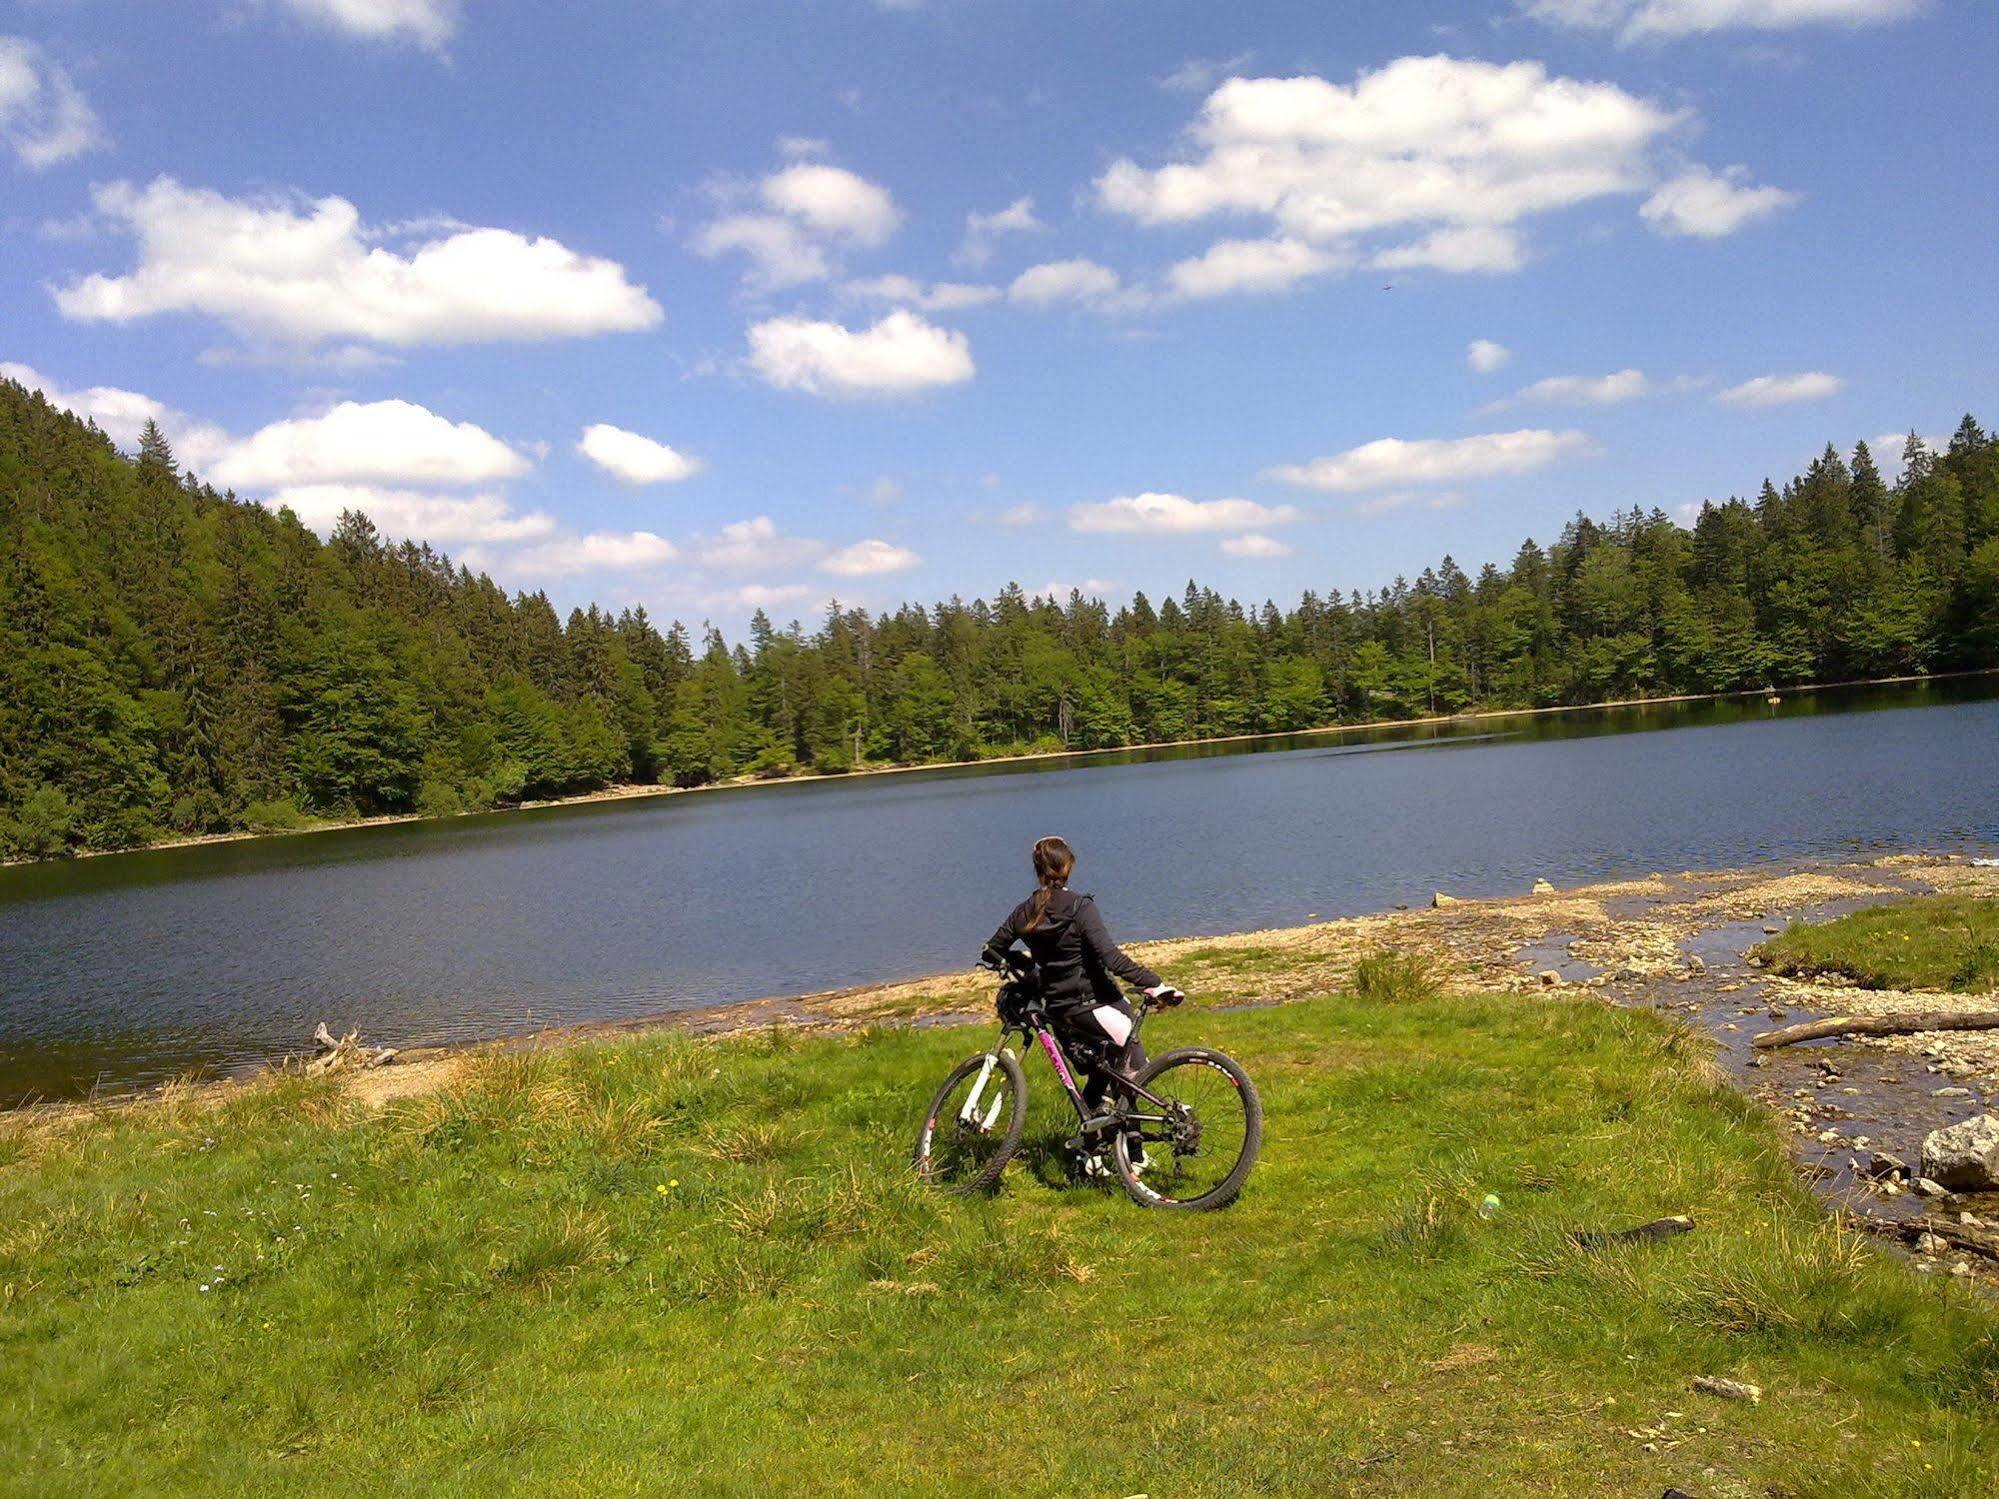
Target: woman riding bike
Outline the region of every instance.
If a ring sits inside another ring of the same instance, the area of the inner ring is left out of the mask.
[[[1093,1110],[1099,1108],[1113,1085],[1132,1080],[1147,1059],[1135,1035],[1137,1016],[1116,985],[1119,978],[1153,998],[1175,1003],[1182,997],[1178,991],[1120,950],[1110,938],[1092,897],[1067,888],[1076,857],[1064,839],[1051,835],[1034,843],[1031,857],[1039,888],[1008,915],[985,946],[985,958],[994,963],[1018,941],[1024,944],[1038,968],[1042,992],[1056,1036],[1088,1066],[1083,1099]],[[1082,1163],[1086,1174],[1109,1174],[1100,1156],[1091,1154]]]

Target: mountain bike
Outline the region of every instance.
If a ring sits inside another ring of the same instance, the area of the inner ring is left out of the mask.
[[[1132,1079],[1115,1081],[1103,1105],[1089,1106],[1074,1067],[1100,1065],[1103,1051],[1092,1042],[1072,1039],[1067,1047],[1055,1036],[1033,963],[1019,953],[1008,953],[997,1003],[1001,1031],[996,1045],[958,1064],[931,1100],[916,1147],[914,1165],[921,1178],[956,1192],[973,1193],[993,1187],[1022,1142],[1026,1107],[1026,1075],[1009,1038],[1018,1037],[1023,1050],[1040,1047],[1078,1116],[1078,1134],[1064,1145],[1080,1152],[1103,1150],[1130,1198],[1142,1206],[1198,1211],[1222,1208],[1235,1199],[1256,1160],[1262,1140],[1262,1106],[1254,1084],[1237,1061],[1209,1047],[1179,1048],[1150,1059]],[[1157,1004],[1144,994],[1132,995],[1140,1029],[1149,1011],[1179,1002],[1178,997]]]

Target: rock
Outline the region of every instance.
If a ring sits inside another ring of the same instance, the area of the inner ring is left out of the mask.
[[[1987,1114],[1930,1133],[1922,1143],[1922,1175],[1952,1190],[1986,1190],[1999,1188],[1999,1118]]]
[[[1556,893],[1556,887],[1544,878],[1535,881],[1531,892],[1536,895],[1547,895]]]
[[[1707,970],[1707,965],[1705,959],[1697,954],[1688,956],[1686,967],[1691,974],[1704,974]]]
[[[1707,1376],[1696,1376],[1690,1384],[1694,1390],[1723,1398],[1755,1404],[1760,1403],[1762,1392],[1759,1386],[1723,1378]]]
[[[1936,1098],[1967,1098],[1972,1096],[1971,1090],[1961,1086],[1946,1086],[1932,1090],[1931,1097]]]
[[[1781,929],[1777,926],[1773,925],[1765,925],[1762,929],[1766,935],[1775,935],[1779,934]]]
[[[1943,1251],[1946,1246],[1944,1240],[1932,1233],[1924,1232],[1918,1236],[1914,1242],[1915,1252],[1926,1255],[1932,1255]]]
[[[1912,1190],[1923,1196],[1932,1198],[1947,1195],[1947,1189],[1937,1182],[1927,1177],[1918,1176],[1911,1181]]]
[[[1460,904],[1460,899],[1441,892],[1434,892],[1431,904],[1433,909],[1439,909]]]
[[[1971,1273],[1969,1263],[1961,1260],[1952,1264],[1949,1273],[1954,1276],[1967,1276]]]
[[[1880,1179],[1908,1175],[1907,1163],[1890,1153],[1877,1150],[1862,1167],[1863,1173],[1872,1178]]]
[[[1552,969],[1542,971],[1539,975],[1539,981],[1545,987],[1551,987],[1558,986],[1562,981],[1560,973]]]

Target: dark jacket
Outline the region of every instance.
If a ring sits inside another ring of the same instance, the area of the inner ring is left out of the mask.
[[[1162,979],[1129,957],[1111,940],[1091,896],[1059,888],[1052,892],[1043,919],[1031,930],[1026,929],[1033,916],[1033,897],[1019,904],[994,933],[987,947],[1004,951],[1017,940],[1025,944],[1040,970],[1044,996],[1053,1008],[1114,1001],[1122,997],[1116,978],[1140,988],[1158,987]]]

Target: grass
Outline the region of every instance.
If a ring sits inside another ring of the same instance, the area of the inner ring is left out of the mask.
[[[1234,1052],[1260,1081],[1270,1120],[1264,1158],[1235,1210],[1171,1217],[1063,1179],[1053,1081],[1036,1065],[1027,1149],[994,1198],[964,1201],[921,1190],[902,1165],[929,1089],[983,1032],[883,1028],[834,1038],[781,1032],[706,1042],[664,1036],[482,1061],[452,1090],[364,1114],[322,1079],[278,1079],[213,1106],[192,1097],[60,1123],[0,1123],[0,1491],[29,1494],[808,1494],[1313,1495],[1657,1494],[1671,1483],[1701,1496],[1970,1495],[1999,1485],[1999,1315],[1963,1285],[1923,1277],[1833,1227],[1796,1180],[1774,1127],[1706,1068],[1698,1040],[1655,1018],[1570,999],[1447,999],[1394,982],[1394,1004],[1342,998],[1232,1013],[1178,1010],[1151,1023],[1154,1046],[1204,1039]],[[1685,1211],[1700,1228],[1666,1243],[1584,1252],[1568,1236]],[[1761,1384],[1759,1407],[1690,1392],[1700,1373]]]
[[[1941,894],[1862,910],[1827,923],[1795,926],[1755,949],[1777,971],[1800,976],[1835,975],[1867,989],[1926,990],[1977,993],[1999,989],[1999,898]]]

